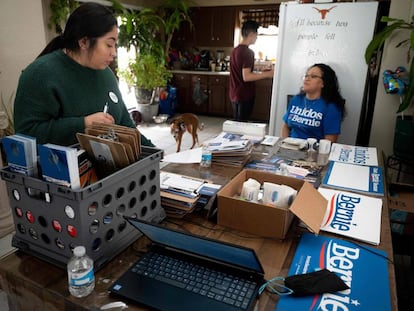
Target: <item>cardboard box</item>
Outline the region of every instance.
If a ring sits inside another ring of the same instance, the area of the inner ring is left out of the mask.
[[[318,233],[326,211],[327,201],[311,184],[302,180],[263,171],[256,170],[244,169],[218,192],[218,224],[235,229],[265,237],[284,239],[294,218],[294,215],[298,216],[308,227],[310,231]],[[241,194],[243,183],[251,177],[262,184],[266,181],[278,184],[282,184],[290,186],[299,191],[296,198],[288,209],[252,202],[240,200],[234,197]]]

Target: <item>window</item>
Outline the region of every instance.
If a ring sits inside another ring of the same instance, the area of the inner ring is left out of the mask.
[[[275,61],[276,57],[278,40],[278,27],[279,7],[276,8],[258,9],[252,9],[244,10],[240,12],[240,25],[247,20],[254,20],[261,24],[261,26],[258,30],[258,37],[255,44],[249,47],[255,52],[255,60],[264,60]]]

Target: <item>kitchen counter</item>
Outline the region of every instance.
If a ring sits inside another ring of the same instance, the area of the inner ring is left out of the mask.
[[[228,71],[208,71],[190,70],[172,70],[170,71],[174,74],[176,73],[183,74],[187,74],[204,75],[220,75],[229,76],[230,72]]]

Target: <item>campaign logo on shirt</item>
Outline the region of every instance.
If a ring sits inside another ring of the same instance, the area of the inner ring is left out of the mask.
[[[293,122],[313,127],[320,127],[321,125],[321,121],[323,118],[323,113],[321,112],[316,111],[311,108],[310,109],[306,108],[304,108],[293,105],[290,110],[289,119]]]

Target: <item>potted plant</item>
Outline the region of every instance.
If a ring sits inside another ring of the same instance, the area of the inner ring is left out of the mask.
[[[397,33],[406,33],[407,37],[397,43],[396,48],[404,47],[407,48],[407,62],[409,66],[408,78],[405,82],[404,92],[402,92],[400,99],[400,104],[397,111],[400,115],[397,115],[394,136],[393,152],[395,156],[403,160],[412,162],[414,157],[414,148],[412,144],[414,140],[414,123],[413,116],[404,116],[403,112],[409,108],[413,100],[414,94],[414,60],[411,56],[411,52],[414,51],[414,16],[411,17],[411,21],[383,16],[380,21],[383,22],[388,23],[380,32],[375,35],[368,45],[365,52],[365,60],[368,65],[375,54],[379,55],[379,51],[383,46],[386,39]]]

